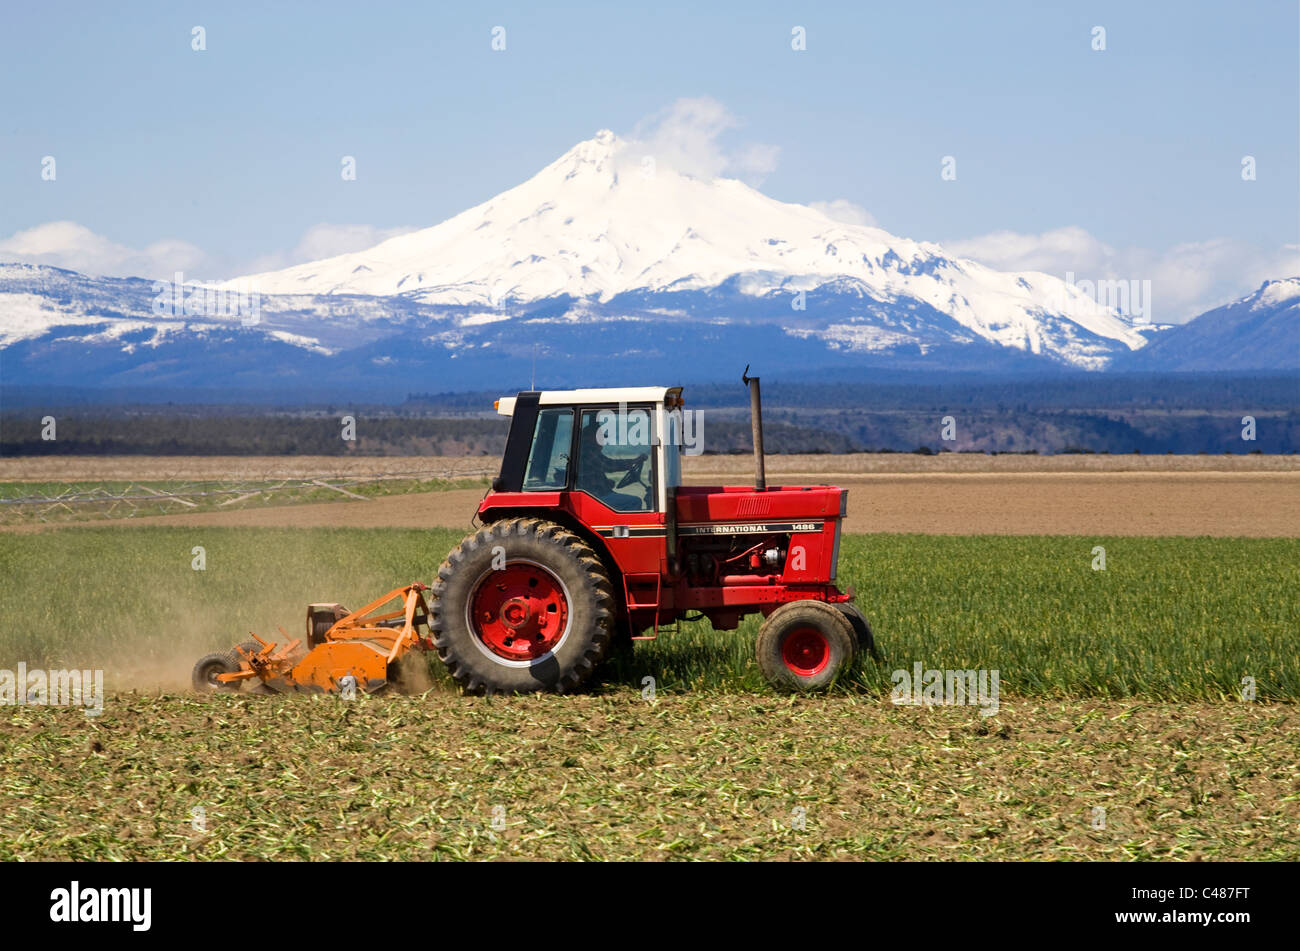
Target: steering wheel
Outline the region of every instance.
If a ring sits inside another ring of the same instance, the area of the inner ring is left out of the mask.
[[[631,462],[627,471],[622,479],[615,485],[615,489],[621,489],[641,480],[641,476],[644,465],[648,458],[648,453],[643,453]]]

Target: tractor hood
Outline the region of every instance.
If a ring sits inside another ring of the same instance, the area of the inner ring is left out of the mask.
[[[675,524],[672,530],[677,544],[685,545],[690,538],[788,536],[792,549],[801,548],[806,556],[795,565],[787,567],[783,575],[784,583],[818,583],[835,580],[844,517],[847,512],[847,490],[824,485],[772,487],[762,490],[747,486],[683,486],[676,489]]]
[[[678,524],[709,523],[719,532],[735,527],[731,522],[746,523],[782,522],[797,520],[838,518],[846,514],[847,490],[831,486],[795,486],[773,487],[760,491],[750,486],[682,486],[676,490]],[[745,524],[747,528],[761,530],[754,524]],[[766,530],[783,530],[775,527]]]

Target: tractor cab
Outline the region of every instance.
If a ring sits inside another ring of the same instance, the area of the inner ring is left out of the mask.
[[[497,412],[511,417],[511,426],[499,476],[493,481],[493,492],[549,495],[562,492],[582,497],[578,504],[593,517],[626,515],[641,523],[645,516],[660,516],[652,521],[661,524],[676,487],[680,485],[683,424],[681,388],[631,387],[558,391],[530,391],[496,401]]]

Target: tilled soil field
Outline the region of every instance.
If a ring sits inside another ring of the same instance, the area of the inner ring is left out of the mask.
[[[1099,534],[1121,536],[1300,537],[1300,457],[1271,455],[1165,456],[939,454],[774,455],[766,461],[770,485],[835,483],[851,490],[847,531],[937,534]],[[466,527],[484,492],[480,478],[496,461],[478,457],[88,457],[0,458],[0,482],[180,479],[339,478],[421,472],[447,478],[478,476],[479,483],[471,488],[383,496],[366,500],[243,508],[237,511],[185,513],[131,518],[132,525],[307,527]],[[751,456],[687,456],[686,479],[691,484],[743,484],[754,477]],[[46,531],[51,525],[29,523],[0,526],[0,531]]]
[[[847,532],[951,534],[1268,537],[1300,537],[1300,471],[1226,472],[926,473],[858,474],[772,473],[768,484],[832,482],[850,490]],[[481,487],[384,496],[366,500],[248,508],[235,511],[135,517],[117,524],[134,525],[286,527],[467,528],[486,489]],[[68,522],[0,527],[19,532],[55,530]],[[688,480],[696,484],[712,482],[708,474],[692,473]],[[724,481],[744,484],[744,474],[724,475]]]
[[[376,475],[396,477],[413,473],[429,473],[445,478],[476,476],[499,469],[500,459],[486,456],[389,457],[323,456],[51,456],[0,457],[0,482],[46,482],[197,480],[313,478],[327,479]]]
[[[394,457],[334,456],[52,456],[0,457],[0,481],[92,481],[253,478],[333,478],[368,475],[394,475],[418,472],[477,475],[486,468],[496,471],[500,459],[487,456],[416,456]],[[929,456],[909,453],[858,453],[854,454],[772,455],[765,460],[768,473],[845,477],[876,473],[1178,472],[1267,472],[1300,471],[1300,457],[1281,455],[1154,455],[1064,454],[1052,456],[1021,454],[943,453]],[[687,456],[684,463],[687,476],[698,482],[712,481],[712,473],[742,482],[752,478],[753,464],[750,454]]]

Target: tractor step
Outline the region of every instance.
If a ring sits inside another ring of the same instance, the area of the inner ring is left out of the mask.
[[[626,573],[624,579],[626,606],[629,611],[653,609],[657,611],[660,605],[661,577],[658,573]]]

